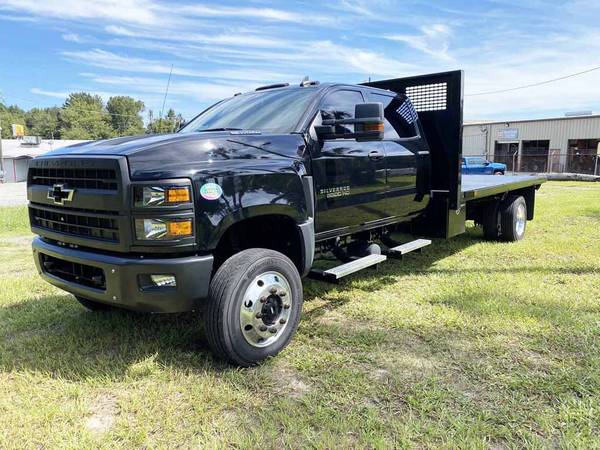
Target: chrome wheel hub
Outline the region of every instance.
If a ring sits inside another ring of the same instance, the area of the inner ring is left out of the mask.
[[[526,208],[523,204],[519,204],[517,208],[516,215],[516,230],[519,236],[523,234],[524,233],[527,216]]]
[[[286,278],[279,272],[269,271],[259,275],[253,280],[245,291],[242,304],[240,308],[240,326],[245,339],[251,345],[257,347],[265,347],[271,345],[281,337],[289,321],[293,299],[291,295],[290,285]]]

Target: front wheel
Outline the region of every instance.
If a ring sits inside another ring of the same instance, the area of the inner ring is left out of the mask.
[[[215,274],[211,283],[204,318],[206,337],[210,348],[218,356],[240,366],[252,366],[269,357],[277,355],[288,344],[297,328],[303,304],[303,295],[301,279],[297,269],[290,259],[276,251],[258,248],[245,250],[234,255],[225,261]]]
[[[502,171],[496,171],[492,174],[495,175],[503,175],[506,174]]]

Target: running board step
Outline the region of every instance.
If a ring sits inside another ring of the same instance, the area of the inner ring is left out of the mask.
[[[432,242],[431,240],[423,239],[419,239],[391,248],[386,252],[388,256],[396,258],[402,258],[406,254],[417,250],[421,251],[425,247],[431,244]]]
[[[344,277],[357,272],[368,267],[374,266],[386,260],[388,258],[384,255],[378,254],[372,254],[326,270],[312,270],[309,274],[310,278],[318,279],[324,281],[335,282]]]

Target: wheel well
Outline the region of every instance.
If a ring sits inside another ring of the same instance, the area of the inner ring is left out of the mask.
[[[214,253],[215,260],[213,271],[217,270],[224,261],[237,252],[251,248],[265,248],[277,251],[287,256],[296,266],[301,274],[303,265],[303,247],[301,234],[294,220],[284,215],[266,215],[247,219],[237,222],[229,227],[219,241]]]

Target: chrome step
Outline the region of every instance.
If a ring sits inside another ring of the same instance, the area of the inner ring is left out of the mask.
[[[309,273],[309,277],[325,281],[336,282],[340,279],[353,273],[355,273],[368,267],[374,266],[386,260],[388,258],[384,255],[378,254],[371,254],[341,265],[323,271],[314,269]]]
[[[402,258],[402,256],[406,254],[417,250],[421,250],[432,243],[432,241],[427,239],[418,239],[392,248],[390,248],[386,253],[391,257],[397,257]]]

